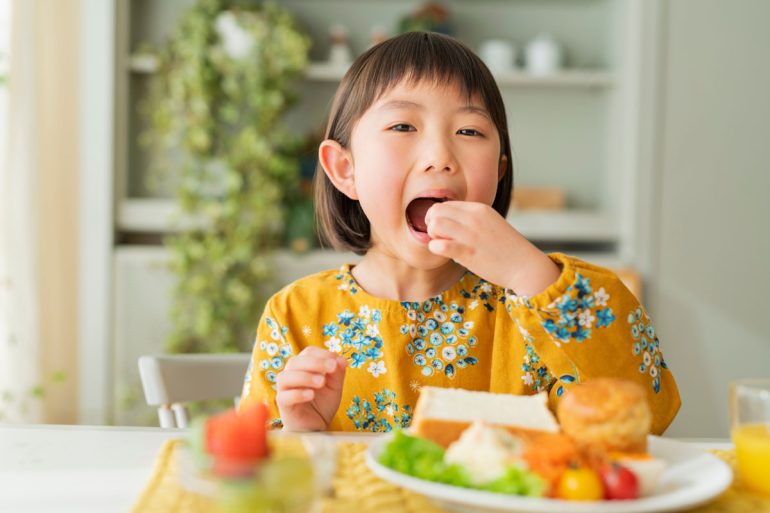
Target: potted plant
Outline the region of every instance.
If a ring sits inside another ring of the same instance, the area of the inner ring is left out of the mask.
[[[178,280],[174,293],[172,312],[173,331],[168,341],[168,349],[175,352],[210,352],[248,350],[265,297],[272,292],[273,267],[271,254],[282,241],[285,211],[284,198],[297,184],[298,164],[288,149],[297,144],[281,123],[281,117],[297,98],[291,89],[306,66],[310,39],[299,31],[291,15],[274,4],[226,0],[198,0],[183,16],[159,55],[159,70],[144,110],[150,127],[141,139],[153,147],[153,175],[157,177],[176,170],[176,197],[181,217],[196,222],[165,239],[172,256],[170,265]]]

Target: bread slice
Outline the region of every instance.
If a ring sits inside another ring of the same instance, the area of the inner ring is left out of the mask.
[[[544,393],[528,396],[471,391],[457,388],[443,388],[426,386],[421,388],[420,395],[416,405],[412,425],[413,432],[418,436],[429,439],[445,447],[458,439],[463,431],[475,421],[480,420],[502,427],[518,436],[530,438],[543,432],[559,432],[559,425],[547,405],[547,395]]]

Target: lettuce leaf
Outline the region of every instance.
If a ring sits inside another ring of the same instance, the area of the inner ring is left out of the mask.
[[[475,488],[493,492],[539,497],[544,494],[546,487],[545,482],[538,476],[524,469],[513,466],[507,469],[506,473],[495,481],[479,486],[473,484],[465,468],[456,464],[447,464],[444,460],[444,449],[432,441],[409,435],[398,429],[392,439],[384,448],[379,458],[381,464],[398,472],[422,479],[468,488]]]

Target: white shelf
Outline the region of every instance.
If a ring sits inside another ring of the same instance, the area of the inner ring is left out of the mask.
[[[507,217],[508,221],[527,238],[542,242],[604,242],[616,240],[619,234],[618,226],[613,217],[605,213],[589,210],[539,211],[518,211],[512,210]],[[187,218],[179,218],[174,200],[170,199],[128,199],[121,202],[117,216],[118,229],[125,232],[170,233],[198,225],[203,221]]]
[[[165,198],[134,198],[122,200],[119,204],[116,220],[118,230],[129,232],[156,233],[169,233],[191,228],[202,223],[202,221],[189,218],[181,218],[174,200]]]
[[[611,87],[614,83],[614,77],[612,73],[600,70],[586,69],[566,69],[556,73],[544,75],[536,75],[529,73],[524,70],[515,70],[495,75],[498,85],[503,86],[563,86],[586,87]]]
[[[519,86],[580,87],[611,87],[614,83],[614,75],[607,71],[588,69],[566,69],[557,73],[546,75],[534,75],[519,69],[494,75],[500,86]],[[349,67],[320,62],[312,62],[307,67],[305,75],[308,80],[322,82],[336,82],[340,81]],[[138,74],[151,74],[156,72],[159,64],[156,56],[146,55],[134,55],[129,58],[129,68],[131,72]]]
[[[543,242],[604,242],[617,240],[619,234],[619,228],[616,221],[612,216],[605,212],[590,210],[536,211],[517,211],[513,209],[508,213],[507,220],[528,239]]]

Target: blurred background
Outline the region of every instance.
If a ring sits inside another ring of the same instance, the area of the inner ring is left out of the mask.
[[[650,311],[668,364],[678,381],[684,406],[668,433],[674,436],[713,437],[728,434],[727,384],[737,377],[770,377],[770,334],[763,311],[770,286],[770,41],[770,1],[754,0],[461,0],[427,3],[411,0],[278,0],[270,4],[244,0],[0,0],[0,422],[148,425],[156,422],[155,409],[145,406],[136,364],[140,354],[249,351],[263,300],[287,282],[356,258],[319,247],[314,231],[310,182],[330,100],[350,61],[381,39],[409,30],[433,30],[451,34],[475,48],[495,74],[506,104],[514,154],[515,192],[509,222],[546,251],[565,251],[617,270]]]

